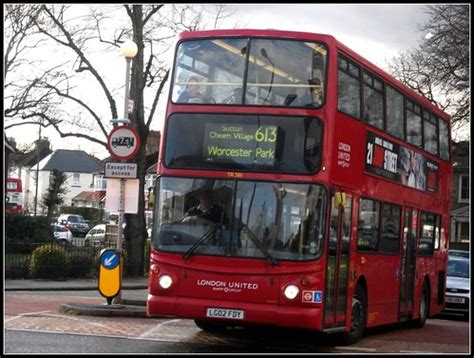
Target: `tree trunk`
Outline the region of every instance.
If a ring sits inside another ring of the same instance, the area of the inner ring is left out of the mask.
[[[145,223],[145,213],[144,186],[146,171],[146,143],[149,131],[145,124],[144,114],[143,93],[144,84],[143,57],[143,17],[141,5],[133,5],[132,9],[131,18],[133,26],[133,41],[138,45],[138,52],[132,63],[132,70],[130,88],[130,97],[133,101],[134,105],[131,117],[131,125],[139,132],[141,143],[139,150],[134,159],[138,166],[137,173],[139,180],[138,209],[138,213],[129,216],[125,236],[128,259],[128,264],[127,271],[129,276],[142,276],[144,273],[144,248],[147,235]]]

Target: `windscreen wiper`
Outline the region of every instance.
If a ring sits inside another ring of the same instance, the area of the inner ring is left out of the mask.
[[[278,262],[269,252],[262,244],[260,241],[252,231],[253,230],[250,230],[246,224],[242,224],[242,230],[249,236],[251,240],[264,255],[267,260],[272,266],[277,266]]]
[[[197,248],[206,242],[223,224],[224,223],[220,222],[215,224],[205,233],[182,255],[183,259],[187,259],[188,258],[195,252]]]

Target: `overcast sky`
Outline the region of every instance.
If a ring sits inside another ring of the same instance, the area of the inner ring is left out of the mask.
[[[399,53],[416,47],[425,34],[421,34],[418,30],[418,25],[426,22],[428,18],[424,11],[425,5],[399,4],[381,5],[369,4],[365,5],[357,4],[269,4],[235,4],[236,11],[235,16],[223,23],[222,28],[231,28],[236,22],[243,28],[288,30],[321,33],[333,35],[337,39],[375,64],[385,69],[388,61]],[[50,128],[43,130],[42,135],[50,138],[53,149],[81,149],[102,159],[108,156],[107,151],[101,146],[96,146],[89,141],[69,138],[63,139]],[[6,136],[16,138],[17,144],[30,143],[38,138],[38,126],[20,126],[7,130]],[[152,129],[161,130],[163,112],[163,104],[157,112],[152,124]],[[120,62],[119,64],[122,72],[124,64]]]

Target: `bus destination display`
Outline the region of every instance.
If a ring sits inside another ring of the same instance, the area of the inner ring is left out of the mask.
[[[231,163],[238,163],[244,165],[254,164],[263,165],[274,165],[275,159],[275,153],[278,137],[278,127],[269,125],[239,124],[226,124],[206,123],[204,134],[204,151],[203,155],[206,162]]]

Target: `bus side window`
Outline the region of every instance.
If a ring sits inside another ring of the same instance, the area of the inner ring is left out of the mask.
[[[358,234],[357,249],[367,251],[376,251],[378,247],[379,231],[379,223],[380,203],[369,199],[360,199],[359,219]]]

